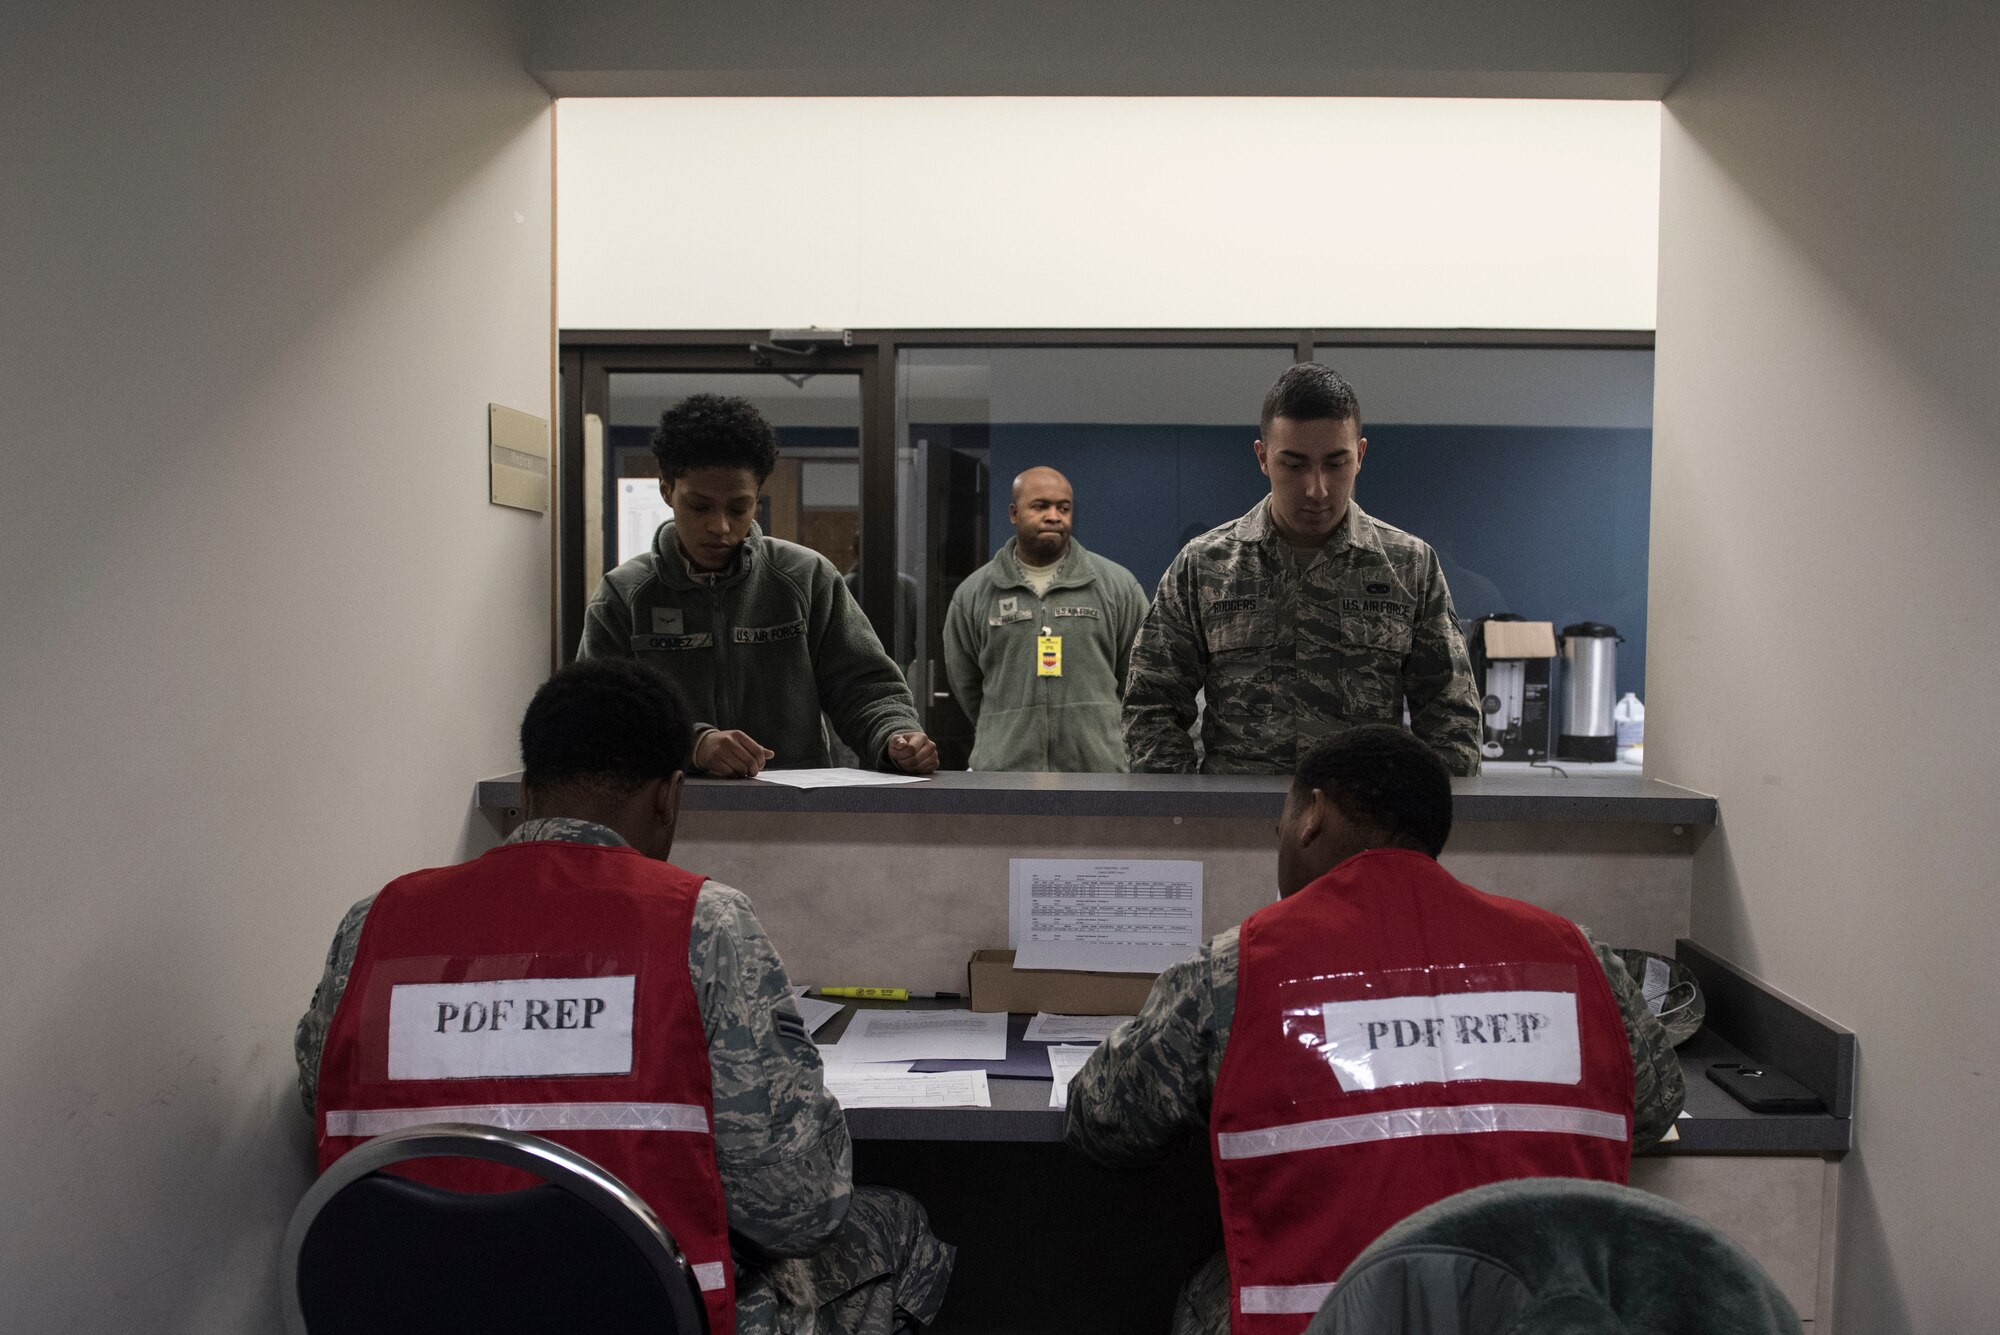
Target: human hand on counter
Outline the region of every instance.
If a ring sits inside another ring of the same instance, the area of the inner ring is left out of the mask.
[[[695,768],[709,775],[726,778],[747,778],[756,776],[774,754],[741,730],[716,730],[705,733],[697,743],[694,758]]]
[[[936,745],[922,731],[899,733],[890,738],[887,757],[896,769],[908,774],[927,775],[935,772],[940,765]]]

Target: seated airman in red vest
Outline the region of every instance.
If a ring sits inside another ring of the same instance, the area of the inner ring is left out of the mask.
[[[687,714],[667,680],[629,660],[578,663],[557,673],[535,694],[520,729],[527,819],[502,845],[465,864],[409,874],[354,906],[342,923],[296,1042],[302,1098],[316,1120],[321,1168],[373,1135],[429,1121],[476,1122],[524,1129],[567,1145],[611,1171],[651,1203],[694,1267],[714,1335],[801,1330],[878,1335],[921,1329],[938,1312],[954,1253],[931,1235],[922,1207],[904,1193],[851,1185],[851,1146],[841,1108],[823,1087],[821,1061],[793,1002],[786,972],[743,893],[668,863],[694,738]],[[503,1183],[475,1166],[451,1169],[444,1184],[473,1191]]]
[[[1162,974],[1138,1017],[1117,1029],[1069,1085],[1066,1140],[1095,1161],[1113,1166],[1153,1162],[1184,1134],[1207,1134],[1222,1213],[1224,1249],[1190,1279],[1175,1313],[1174,1332],[1299,1335],[1349,1262],[1380,1233],[1417,1209],[1474,1186],[1516,1177],[1565,1176],[1625,1182],[1632,1148],[1659,1140],[1671,1126],[1683,1099],[1682,1073],[1662,1028],[1618,959],[1561,916],[1463,885],[1437,864],[1451,827],[1451,780],[1437,755],[1405,729],[1373,724],[1344,731],[1313,748],[1296,772],[1279,827],[1279,899]]]

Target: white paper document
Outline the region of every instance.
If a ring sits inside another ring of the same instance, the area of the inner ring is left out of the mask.
[[[822,1061],[824,1072],[830,1075],[836,1069],[856,1068],[867,1071],[892,1074],[909,1072],[914,1065],[914,1061],[882,1062],[858,1061],[838,1043],[819,1046],[818,1050]]]
[[[1083,1016],[1061,1015],[1043,1012],[1036,1014],[1027,1026],[1023,1036],[1025,1041],[1080,1043],[1094,1045],[1102,1042],[1123,1022],[1133,1017],[1120,1015],[1108,1016]]]
[[[1010,860],[1010,938],[1017,952],[1016,969],[1059,969],[1104,972],[1155,973],[1193,956],[1201,943],[1203,865],[1200,861],[1045,859]]]
[[[808,1034],[815,1033],[843,1009],[842,1003],[802,996],[794,997],[794,1004],[806,1026]]]
[[[1007,1050],[1005,1013],[977,1013],[960,1010],[909,1010],[857,1009],[839,1044],[849,1062],[945,1060],[1004,1060]]]
[[[1081,1068],[1095,1050],[1095,1046],[1054,1045],[1048,1051],[1053,1078],[1050,1103],[1051,1108],[1061,1109],[1066,1107],[1069,1082]]]
[[[851,1065],[857,1062],[854,1051],[841,1042],[818,1042],[817,1047],[823,1066],[829,1068],[841,1065]],[[888,1072],[907,1072],[914,1064],[914,1060],[889,1062],[866,1062],[875,1070]]]
[[[619,479],[618,559],[619,563],[650,550],[659,526],[672,518],[673,512],[662,496],[656,478],[623,478]]]
[[[929,1074],[891,1073],[871,1064],[830,1067],[825,1076],[825,1086],[845,1109],[892,1107],[991,1107],[991,1101],[987,1075],[985,1071],[966,1071]]]
[[[875,1071],[880,1075],[902,1075],[917,1063],[913,1061],[856,1061],[853,1054],[840,1050],[840,1043],[826,1043],[820,1050],[820,1064],[829,1078],[836,1071]]]
[[[1644,961],[1642,992],[1650,1010],[1656,1016],[1661,1015],[1670,987],[1671,974],[1669,966],[1665,960],[1657,957],[1649,957]]]
[[[810,769],[764,770],[754,780],[803,789],[881,786],[927,782],[929,777],[886,773],[850,768],[818,768]]]

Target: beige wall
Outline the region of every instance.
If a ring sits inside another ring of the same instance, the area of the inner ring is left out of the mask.
[[[835,98],[588,99],[564,103],[560,126],[561,322],[564,329],[893,328],[1446,328],[1651,329],[1654,320],[1659,108],[1655,102],[1229,98]],[[709,182],[699,209],[682,204],[688,181]]]
[[[0,86],[8,91],[0,155],[0,438],[5,450],[0,496],[0,1017],[0,1326],[19,1331],[267,1332],[276,1327],[273,1275],[280,1230],[307,1179],[308,1131],[294,1096],[291,1034],[342,908],[395,873],[457,854],[473,777],[509,768],[518,709],[548,663],[548,528],[541,518],[485,503],[485,404],[549,414],[550,136],[548,97],[522,70],[517,13],[493,3],[29,3],[0,17]]]
[[[1649,668],[1649,773],[1720,796],[1723,826],[1696,857],[1695,935],[1860,1033],[1859,1139],[1841,1186],[1841,1330],[1876,1333],[1991,1329],[2000,1300],[2000,1275],[1990,1263],[2000,1210],[1994,1146],[2000,1031],[1992,964],[2000,942],[2000,789],[1993,757],[1996,649],[2000,649],[2000,382],[1992,362],[2000,337],[2000,100],[1992,74],[2000,23],[1990,6],[1898,7],[1892,16],[1855,0],[1697,4],[1691,75],[1668,100],[1664,139]]]
[[[923,990],[959,990],[972,952],[1008,946],[1008,860],[1017,857],[1194,860],[1203,864],[1203,929],[1212,937],[1275,899],[1275,855],[1270,818],[937,817],[818,815],[702,811],[687,813],[674,848],[675,862],[746,891],[795,983],[811,985],[898,985]],[[1671,952],[1677,938],[1687,935],[1693,833],[1651,825],[1465,822],[1457,825],[1443,863],[1455,874],[1489,892],[1516,897],[1571,917],[1608,943]],[[914,895],[923,912],[910,913]]]

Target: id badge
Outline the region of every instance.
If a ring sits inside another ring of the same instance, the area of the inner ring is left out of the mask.
[[[1037,637],[1037,677],[1062,677],[1062,636],[1045,634]]]

